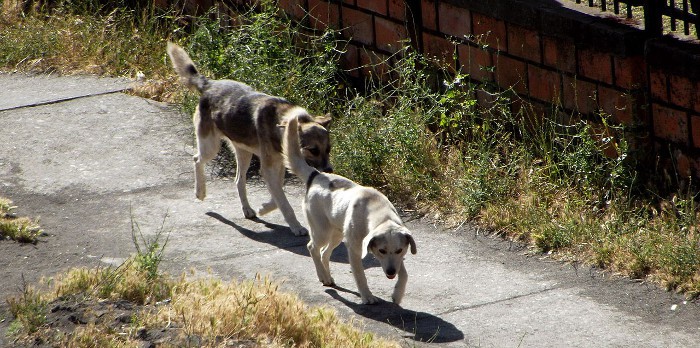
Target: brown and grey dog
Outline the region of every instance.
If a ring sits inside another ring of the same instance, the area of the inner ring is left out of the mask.
[[[398,273],[398,280],[393,292],[392,299],[396,304],[400,303],[405,292],[408,275],[404,265],[404,257],[410,247],[411,254],[416,254],[416,245],[414,239],[390,201],[376,189],[362,186],[342,176],[320,172],[306,163],[300,150],[299,136],[303,128],[296,118],[288,120],[283,141],[283,150],[287,167],[304,181],[307,189],[303,204],[304,213],[310,229],[310,241],[307,246],[313,259],[319,280],[326,286],[334,286],[334,281],[330,273],[329,262],[332,251],[345,239],[351,267],[363,304],[373,304],[379,301],[369,290],[361,260],[369,251],[378,259],[386,276],[392,280]]]
[[[243,83],[230,80],[217,80],[209,79],[200,74],[186,51],[173,43],[168,43],[167,50],[175,70],[185,85],[201,93],[199,103],[193,116],[197,145],[197,153],[194,157],[196,197],[201,200],[205,198],[206,192],[204,165],[218,154],[222,138],[227,141],[234,150],[237,166],[236,185],[245,218],[253,218],[257,215],[248,202],[246,187],[246,175],[253,153],[259,157],[261,166],[261,174],[267,185],[272,198],[256,212],[261,216],[279,207],[294,235],[304,235],[309,232],[300,224],[283,191],[283,183],[285,171],[281,145],[283,130],[279,125],[286,123],[290,119],[299,119],[301,127],[301,142],[299,151],[303,151],[303,158],[309,165],[322,171],[333,171],[329,163],[330,143],[328,129],[331,119],[329,115],[316,117],[310,115],[304,108],[294,105],[282,98],[264,94]]]

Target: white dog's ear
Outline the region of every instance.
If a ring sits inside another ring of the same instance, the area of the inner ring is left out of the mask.
[[[363,239],[362,252],[362,258],[363,258],[370,252],[374,245],[375,241],[375,237],[372,237],[368,236]]]
[[[404,235],[410,245],[410,250],[412,254],[416,254],[417,252],[416,244],[414,240],[414,239],[410,233],[404,233]]]

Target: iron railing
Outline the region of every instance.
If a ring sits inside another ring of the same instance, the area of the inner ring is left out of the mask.
[[[680,34],[682,28],[682,34],[689,35],[693,34],[700,39],[700,0],[572,0],[577,3],[599,8],[602,12],[611,12],[619,16],[623,16],[629,19],[635,19],[644,24],[644,30],[648,31],[651,35],[658,36],[671,33]]]

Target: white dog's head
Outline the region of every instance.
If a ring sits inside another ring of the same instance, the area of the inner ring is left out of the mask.
[[[398,273],[403,263],[403,259],[409,248],[412,254],[416,254],[416,244],[410,232],[405,227],[393,224],[383,224],[369,234],[363,241],[363,258],[368,252],[373,254],[379,261],[384,272],[388,279],[393,279]]]

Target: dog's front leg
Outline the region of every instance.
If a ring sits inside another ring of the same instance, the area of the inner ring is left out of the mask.
[[[358,290],[360,293],[361,299],[363,304],[375,304],[379,302],[379,299],[372,294],[368,287],[364,269],[362,262],[361,254],[358,252],[360,248],[353,248],[352,245],[348,245],[348,251],[349,261]]]
[[[408,278],[407,272],[402,261],[400,267],[398,275],[398,279],[394,289],[392,297],[392,301],[398,305],[401,301],[404,295]]]
[[[279,208],[291,230],[295,236],[299,236],[308,235],[308,230],[301,225],[297,219],[294,212],[283,191],[283,177],[279,175],[279,167],[275,166],[263,166],[261,170],[267,185],[269,191],[275,204]]]
[[[236,169],[236,185],[244,216],[249,219],[255,218],[256,214],[250,205],[247,197],[246,178],[248,168],[249,168],[253,153],[238,147],[234,147],[237,171]]]

